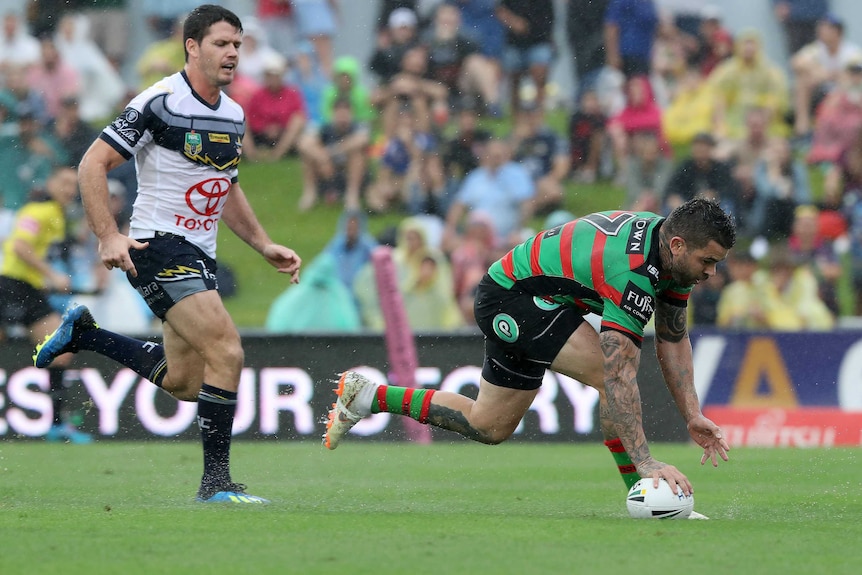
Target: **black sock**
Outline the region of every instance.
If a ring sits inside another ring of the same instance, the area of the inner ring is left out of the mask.
[[[204,470],[200,493],[203,498],[207,498],[217,491],[219,487],[231,483],[230,470],[230,448],[232,429],[237,401],[237,393],[220,389],[203,383],[198,398],[198,423],[200,428],[203,448],[204,462]]]
[[[65,401],[66,390],[64,382],[65,369],[49,368],[49,374],[50,392],[53,408],[53,425],[59,425],[63,423],[62,412]]]
[[[89,350],[105,356],[131,369],[143,377],[160,387],[167,372],[167,366],[163,346],[155,343],[134,339],[99,328],[85,331],[80,334],[76,343],[79,350]]]

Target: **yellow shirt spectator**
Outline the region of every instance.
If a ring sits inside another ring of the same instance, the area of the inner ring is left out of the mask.
[[[64,212],[60,203],[53,201],[32,202],[25,205],[19,210],[13,230],[3,246],[4,255],[0,275],[23,281],[38,289],[44,289],[46,282],[43,273],[26,262],[16,254],[14,247],[16,242],[23,241],[31,247],[37,259],[44,260],[50,246],[63,240],[65,236],[66,224]]]

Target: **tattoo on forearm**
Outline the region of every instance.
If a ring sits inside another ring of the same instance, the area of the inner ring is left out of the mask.
[[[672,305],[664,303],[659,300],[657,306],[655,317],[655,327],[657,339],[674,343],[682,341],[687,335],[687,327],[686,308]]]
[[[483,443],[495,443],[485,433],[472,427],[465,415],[461,412],[432,402],[430,405],[427,420],[429,424],[445,429],[456,432],[470,439]]]
[[[615,430],[626,447],[633,462],[640,468],[640,464],[648,461],[651,457],[643,429],[641,403],[636,377],[640,356],[640,350],[620,333],[612,331],[601,332],[600,339],[604,357],[605,389],[607,398],[609,419],[613,424]]]

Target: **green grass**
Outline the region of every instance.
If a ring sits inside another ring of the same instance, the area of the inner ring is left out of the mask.
[[[696,487],[696,509],[712,517],[711,521],[638,521],[627,518],[623,487],[603,446],[514,444],[494,448],[466,443],[439,443],[432,446],[372,443],[353,440],[331,453],[312,443],[238,443],[234,449],[234,475],[274,502],[265,508],[208,506],[191,502],[200,468],[200,449],[195,443],[100,443],[90,447],[7,441],[0,444],[0,573],[8,575],[124,573],[320,573],[383,574],[628,573],[859,573],[862,502],[858,477],[858,449],[789,450],[734,449],[731,462],[717,469],[697,466],[698,450],[686,446],[654,445],[655,455],[683,467]]]

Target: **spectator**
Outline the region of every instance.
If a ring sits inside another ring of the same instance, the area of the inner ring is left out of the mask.
[[[769,112],[763,108],[753,107],[745,112],[745,132],[742,138],[738,140],[726,139],[719,144],[713,154],[715,158],[727,162],[733,166],[747,164],[753,167],[764,158],[770,145],[769,124]]]
[[[840,74],[850,62],[862,60],[862,49],[857,45],[845,39],[843,21],[830,14],[817,22],[817,40],[805,46],[792,57],[791,64],[796,80],[794,92],[794,108],[795,118],[794,127],[796,135],[808,135],[811,130],[811,116],[816,106],[836,86]]]
[[[298,35],[300,39],[310,41],[319,60],[322,71],[328,77],[332,72],[333,56],[332,39],[336,32],[337,26],[336,20],[338,12],[338,0],[292,0],[291,5]]]
[[[814,40],[817,22],[828,15],[830,0],[773,0],[775,15],[783,27],[788,55],[794,54],[804,46]]]
[[[626,192],[625,209],[640,211],[660,212],[663,202],[663,197],[672,169],[672,164],[666,155],[662,153],[659,138],[652,132],[642,132],[634,136],[631,147],[632,151],[631,155],[627,162]]]
[[[662,129],[667,138],[670,145],[675,147],[688,145],[694,136],[703,132],[708,132],[712,129],[714,103],[712,91],[704,79],[696,68],[689,67],[678,83],[675,93],[668,107],[662,113]]]
[[[292,9],[290,0],[257,0],[257,16],[272,47],[282,55],[288,55],[295,42],[292,32]],[[245,25],[246,18],[242,18]]]
[[[127,0],[90,0],[81,7],[81,14],[85,16],[88,24],[89,38],[95,45],[101,53],[105,55],[115,70],[120,70],[125,62],[128,49],[128,39],[130,35]]]
[[[400,109],[406,106],[420,114],[420,119],[430,127],[432,118],[437,125],[442,126],[448,119],[448,90],[444,84],[425,78],[428,62],[428,53],[424,46],[417,45],[410,48],[403,56],[400,71],[391,80],[388,85],[376,92],[377,103],[383,107],[382,125],[385,132],[391,132],[393,124]]]
[[[607,64],[627,76],[649,75],[653,45],[659,23],[658,14],[653,0],[610,0],[604,20],[604,33]]]
[[[503,26],[497,17],[496,10],[497,0],[450,0],[460,8],[462,19],[462,29],[467,37],[471,38],[480,47],[480,52],[488,61],[493,68],[498,83],[501,76],[500,58],[504,51],[504,43],[505,39]]]
[[[289,152],[294,152],[307,120],[301,94],[295,88],[284,83],[285,59],[276,55],[264,64],[264,81],[262,86],[251,96],[247,113],[247,122],[256,150],[253,154],[263,159],[279,160]]]
[[[15,216],[18,209],[25,203],[27,190],[17,177],[18,162],[22,151],[18,136],[17,113],[17,103],[10,93],[0,91],[0,243],[4,241],[13,228]]]
[[[442,205],[445,187],[442,163],[438,153],[437,137],[431,132],[427,110],[421,99],[414,99],[414,104],[399,105],[397,101],[390,102],[388,115],[395,118],[395,125],[385,133],[386,141],[374,185],[369,189],[368,204],[371,209],[378,212],[389,210],[394,203],[400,203],[412,213],[436,213]]]
[[[469,213],[464,232],[457,246],[451,252],[451,261],[453,277],[454,294],[464,322],[469,325],[476,325],[473,311],[476,288],[489,267],[500,255],[495,245],[495,235],[492,217],[477,211]]]
[[[851,146],[856,136],[862,128],[862,59],[850,61],[836,88],[823,101],[817,109],[811,148],[806,158],[810,164],[821,163],[833,164],[838,161],[843,151]]]
[[[257,19],[252,17],[243,20],[243,40],[239,50],[239,66],[236,75],[244,77],[259,86],[263,83],[265,63],[278,56],[279,52],[270,45],[269,39],[263,26]]]
[[[862,131],[856,133],[851,145],[843,151],[836,162],[828,167],[823,185],[823,200],[826,205],[844,212],[846,217],[850,220],[852,208],[862,201]]]
[[[627,98],[625,106],[621,112],[608,121],[608,133],[613,146],[617,167],[618,183],[623,183],[627,172],[626,163],[630,150],[630,140],[637,133],[650,132],[657,135],[663,149],[666,153],[670,151],[666,145],[662,131],[662,113],[660,108],[656,103],[649,80],[644,76],[638,76],[628,79],[626,87]]]
[[[417,19],[415,13],[407,8],[398,8],[391,13],[388,20],[389,34],[378,35],[378,43],[377,48],[369,63],[369,69],[378,76],[381,85],[387,85],[393,77],[401,71],[401,64],[404,56],[417,42]]]
[[[470,212],[479,211],[491,217],[495,231],[495,245],[502,249],[516,244],[522,227],[532,214],[532,203],[535,192],[529,173],[523,166],[511,161],[511,153],[508,143],[493,138],[486,146],[480,167],[471,172],[465,179],[447,214],[444,241],[445,249],[449,250],[458,243],[458,229],[464,219]]]
[[[297,87],[301,92],[310,126],[320,126],[323,120],[322,112],[324,92],[330,84],[329,78],[322,70],[317,58],[314,47],[309,41],[303,41],[298,44],[295,52],[290,59],[287,77],[288,83]]]
[[[691,323],[688,325],[703,326],[716,326],[718,319],[718,307],[722,293],[728,282],[728,274],[725,265],[719,265],[716,269],[716,273],[707,281],[700,283],[697,289],[692,291],[689,301]]]
[[[703,133],[696,135],[692,142],[690,156],[679,163],[671,177],[665,192],[665,210],[669,211],[684,202],[697,196],[703,196],[717,200],[728,213],[736,214],[738,201],[737,190],[728,164],[713,159],[712,154],[715,147],[715,139],[709,134]]]
[[[842,274],[842,266],[838,259],[833,243],[820,232],[820,223],[819,210],[812,205],[801,205],[796,208],[794,215],[793,232],[788,241],[788,247],[793,258],[798,262],[811,270],[818,283],[818,290],[820,298],[835,316],[839,313],[838,300],[838,282]]]
[[[442,153],[447,192],[446,196],[447,200],[451,199],[467,174],[477,168],[485,145],[492,135],[489,131],[479,126],[475,101],[469,98],[463,98],[460,104],[457,116],[457,131],[452,137],[444,143]],[[443,209],[448,210],[448,205],[444,205]]]
[[[730,282],[722,291],[718,301],[716,323],[718,327],[737,329],[766,329],[770,326],[765,298],[755,280],[755,275],[758,269],[758,264],[748,250],[738,249],[731,251],[728,255],[727,262]]]
[[[589,90],[581,92],[578,108],[569,119],[568,130],[571,169],[574,171],[577,181],[588,184],[595,182],[598,172],[606,136],[605,128],[607,120],[603,112],[596,92]]]
[[[521,100],[521,109],[516,119],[511,141],[515,161],[525,167],[529,173],[534,185],[535,195],[533,202],[534,213],[545,215],[561,207],[564,199],[564,191],[563,182],[570,172],[570,162],[568,142],[557,134],[545,123],[543,112],[536,101]]]
[[[69,166],[76,167],[86,151],[98,136],[98,132],[80,118],[78,99],[69,96],[61,101],[59,111],[56,117],[48,126],[48,131],[64,150],[67,156],[67,162]]]
[[[367,229],[367,220],[364,214],[358,210],[346,210],[340,217],[335,235],[323,250],[333,256],[336,266],[336,274],[348,289],[352,289],[353,284],[361,268],[370,262],[373,250],[379,243],[370,235]]]
[[[762,50],[760,36],[757,31],[748,31],[740,34],[736,43],[734,56],[718,65],[708,79],[709,85],[715,96],[714,135],[720,138],[740,139],[743,135],[745,114],[751,107],[761,107],[769,113],[769,134],[780,135],[786,133],[784,118],[788,108],[788,97],[786,80],[783,72],[765,56]]]
[[[446,86],[451,94],[463,94],[480,95],[492,118],[502,116],[498,95],[496,71],[493,65],[480,53],[476,44],[461,33],[461,19],[460,12],[456,6],[442,3],[436,10],[433,27],[421,36],[421,41],[427,48],[429,57],[428,68],[428,77]]]
[[[0,34],[0,76],[11,67],[26,67],[37,64],[41,58],[41,49],[38,41],[26,31],[17,14],[13,12],[7,12],[3,18],[3,28]]]
[[[269,310],[265,324],[266,330],[270,332],[303,334],[316,333],[355,333],[361,330],[361,319],[351,291],[344,285],[338,275],[337,262],[331,253],[324,251],[307,266],[303,273],[303,283],[290,286],[274,300]]]
[[[506,29],[506,45],[503,55],[503,64],[511,84],[510,102],[513,110],[517,111],[519,107],[521,80],[525,73],[529,75],[536,92],[535,99],[540,108],[544,110],[545,88],[549,68],[554,56],[552,37],[555,16],[553,0],[502,0],[497,8],[497,16]]]
[[[78,98],[81,87],[79,75],[74,69],[63,61],[52,38],[46,36],[40,40],[42,58],[40,62],[30,67],[27,74],[27,81],[32,90],[39,94],[44,102],[48,119],[55,119],[59,112],[61,100],[69,97]]]
[[[299,206],[300,211],[306,211],[316,204],[321,188],[327,201],[333,201],[340,195],[345,196],[345,204],[349,210],[358,209],[360,202],[361,188],[367,177],[367,149],[369,142],[368,126],[354,119],[350,101],[346,99],[336,100],[332,121],[309,133],[300,140],[299,150],[303,168],[303,190]]]
[[[756,165],[754,178],[757,194],[751,217],[752,231],[757,235],[761,235],[772,241],[786,241],[792,230],[795,210],[797,206],[807,204],[811,201],[807,170],[803,163],[793,157],[789,142],[783,138],[773,138],[763,160]]]
[[[761,271],[755,280],[766,299],[766,314],[769,329],[784,330],[805,330],[826,331],[834,327],[835,319],[818,294],[818,285],[815,277],[809,268],[798,264],[783,244],[770,250],[768,272]]]
[[[81,117],[85,122],[100,121],[112,115],[126,93],[126,86],[116,69],[101,50],[88,36],[87,31],[90,26],[85,17],[69,14],[62,18],[55,36],[56,46],[64,63],[75,69],[80,79],[80,88],[78,96]]]
[[[331,121],[333,108],[336,101],[346,98],[350,102],[354,119],[359,122],[369,123],[374,119],[374,110],[371,105],[368,92],[362,84],[359,77],[359,63],[353,56],[341,56],[335,60],[333,67],[333,78],[331,84],[324,89],[322,97],[322,105],[321,122],[326,123]]]
[[[4,92],[10,95],[14,99],[19,110],[26,110],[28,114],[35,118],[39,124],[44,125],[48,122],[49,118],[45,100],[42,94],[38,92],[30,86],[27,77],[27,68],[16,66],[11,66],[6,70],[5,84],[5,88]]]
[[[389,34],[388,22],[391,15],[394,11],[401,8],[405,8],[416,14],[417,10],[417,0],[379,0],[379,9],[376,21],[377,25],[377,33],[385,36]]]
[[[703,7],[701,15],[702,19],[690,63],[696,65],[703,76],[707,76],[714,70],[717,65],[731,56],[733,52],[733,36],[722,24],[720,8],[711,4]]]
[[[178,18],[173,22],[172,35],[168,38],[154,42],[148,45],[136,63],[136,70],[140,78],[140,89],[145,89],[155,84],[167,76],[182,70],[185,63],[185,56],[183,38],[183,18]]]
[[[182,19],[190,12],[199,5],[199,0],[142,0],[142,6],[144,15],[151,31],[158,41],[166,40],[172,36],[177,21]],[[176,69],[168,73],[175,73]]]
[[[577,80],[577,91],[575,97],[575,102],[581,102],[585,92],[594,90],[600,73],[605,64],[605,51],[603,27],[605,14],[610,0],[567,0],[567,39],[574,58],[574,73]]]

